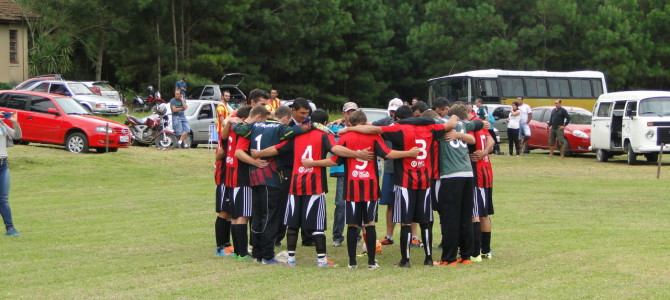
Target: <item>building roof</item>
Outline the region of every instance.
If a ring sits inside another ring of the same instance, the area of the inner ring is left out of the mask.
[[[0,0],[0,22],[6,23],[7,22],[22,22],[24,19],[24,13],[28,16],[32,17],[36,15],[29,12],[24,12],[21,7],[13,0]]]

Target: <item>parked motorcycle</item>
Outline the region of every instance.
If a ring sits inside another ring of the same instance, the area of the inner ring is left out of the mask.
[[[140,119],[128,114],[125,123],[129,128],[132,135],[133,145],[144,146],[155,144],[157,148],[162,150],[174,148],[179,140],[172,129],[170,117],[167,113],[169,109],[167,104],[161,104],[154,107],[153,112],[150,116]]]
[[[142,97],[138,95],[133,99],[133,103],[134,111],[149,111],[157,105],[163,104],[167,102],[161,97],[160,92],[156,90],[150,85],[147,89],[147,94],[148,94],[146,98],[142,98]]]

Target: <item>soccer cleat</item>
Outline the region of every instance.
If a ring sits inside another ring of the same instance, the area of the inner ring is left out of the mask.
[[[368,270],[374,271],[377,270],[378,270],[382,267],[378,266],[380,265],[376,263],[373,265],[368,265]]]
[[[473,261],[469,259],[460,259],[458,263],[465,265],[472,265],[473,263]]]
[[[348,269],[353,271],[354,270],[355,270],[359,267],[356,265],[348,265]]]
[[[438,261],[433,263],[434,266],[449,267],[456,267],[458,264],[458,262],[456,261],[451,262],[445,261]]]
[[[342,245],[342,241],[336,240],[337,241],[333,241],[332,246],[335,247],[341,247]]]
[[[263,264],[261,265],[276,265],[280,263],[275,259],[273,258],[271,259],[262,259],[261,263]]]
[[[238,261],[247,262],[247,261],[251,261],[253,259],[248,255],[244,256],[240,256],[234,253],[232,257]]]
[[[6,234],[4,235],[11,237],[19,237],[20,235],[20,234],[16,229],[12,227],[12,228],[7,229]]]
[[[215,251],[215,256],[219,257],[223,257],[226,256],[224,252],[224,249],[220,247],[217,247]]]
[[[488,260],[492,259],[493,255],[492,256],[492,252],[488,252],[490,253],[485,253],[481,254],[481,258],[487,260]]]
[[[433,266],[434,264],[434,263],[432,259],[433,258],[427,257],[426,257],[424,261],[424,265],[427,266]]]
[[[336,266],[333,261],[326,258],[321,258],[323,259],[317,259],[317,267],[322,268],[329,268],[334,267]]]
[[[410,261],[408,260],[404,260],[400,259],[402,260],[398,263],[398,267],[403,268],[410,268],[411,266]]]
[[[231,246],[228,246],[223,248],[224,256],[230,256],[234,254],[234,248],[231,244]]]
[[[413,237],[411,241],[410,247],[419,248],[423,247],[423,243],[418,239],[419,238]]]
[[[483,262],[482,261],[482,255],[477,255],[479,256],[475,256],[471,257],[471,261],[477,263]]]
[[[382,254],[382,243],[378,240],[376,240],[375,253],[378,254]]]
[[[385,245],[383,246],[389,245],[393,245],[394,243],[393,239],[388,237],[386,237],[381,241],[381,245]]]
[[[290,256],[287,258],[287,262],[286,262],[289,267],[296,267],[297,263],[295,256]]]

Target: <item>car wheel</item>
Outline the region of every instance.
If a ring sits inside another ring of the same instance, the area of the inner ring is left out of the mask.
[[[649,153],[645,154],[645,157],[648,162],[658,162],[658,153]]]
[[[630,143],[628,143],[626,148],[627,152],[627,162],[629,165],[633,165],[636,164],[636,153],[634,152]]]
[[[73,153],[86,153],[89,149],[88,140],[85,134],[78,132],[74,132],[67,136],[65,143],[66,150]]]
[[[163,150],[163,149],[167,149],[174,148],[175,147],[177,143],[177,139],[175,135],[171,134],[161,134],[157,140],[156,138],[155,144],[157,148]]]
[[[19,141],[18,144],[21,145],[29,145],[30,142],[24,141]]]
[[[609,153],[605,150],[601,149],[598,149],[596,153],[596,155],[597,161],[602,162],[607,162],[609,157]]]

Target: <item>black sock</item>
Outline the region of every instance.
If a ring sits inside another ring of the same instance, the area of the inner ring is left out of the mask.
[[[317,256],[319,258],[324,258],[326,255],[326,241],[325,234],[321,233],[317,234],[312,234],[312,235],[315,245]]]
[[[481,232],[481,252],[485,254],[486,254],[490,253],[491,249],[490,244],[491,246],[491,232]]]
[[[421,232],[421,236],[423,240],[424,246],[424,251],[427,261],[428,259],[432,260],[432,238],[431,234],[432,230],[432,227],[430,223],[421,223],[420,226]]]
[[[365,227],[366,231],[366,241],[368,260],[368,265],[374,265],[376,264],[375,260],[376,252],[376,228],[373,224],[372,226],[367,226]]]
[[[294,256],[297,247],[298,233],[297,229],[293,228],[287,228],[286,236],[287,244],[287,249],[289,256]]]
[[[411,226],[409,225],[401,225],[400,240],[400,248],[402,261],[404,262],[409,260],[409,244],[411,240]]]
[[[240,256],[248,256],[248,245],[247,224],[233,224],[232,227],[233,237],[235,252]]]
[[[346,242],[347,240],[347,248],[349,259],[349,265],[354,266],[352,265],[357,265],[356,256],[357,241],[359,233],[359,231],[357,227],[352,226],[348,226],[347,231]]]
[[[471,255],[471,257],[475,257],[480,255],[481,251],[482,240],[481,237],[481,229],[480,222],[473,222],[473,247]]]
[[[226,220],[217,216],[215,223],[215,234],[216,244],[217,248],[221,248],[225,247],[224,229],[226,221]],[[230,226],[228,226],[228,229],[230,229]],[[230,224],[229,221],[228,224]]]

